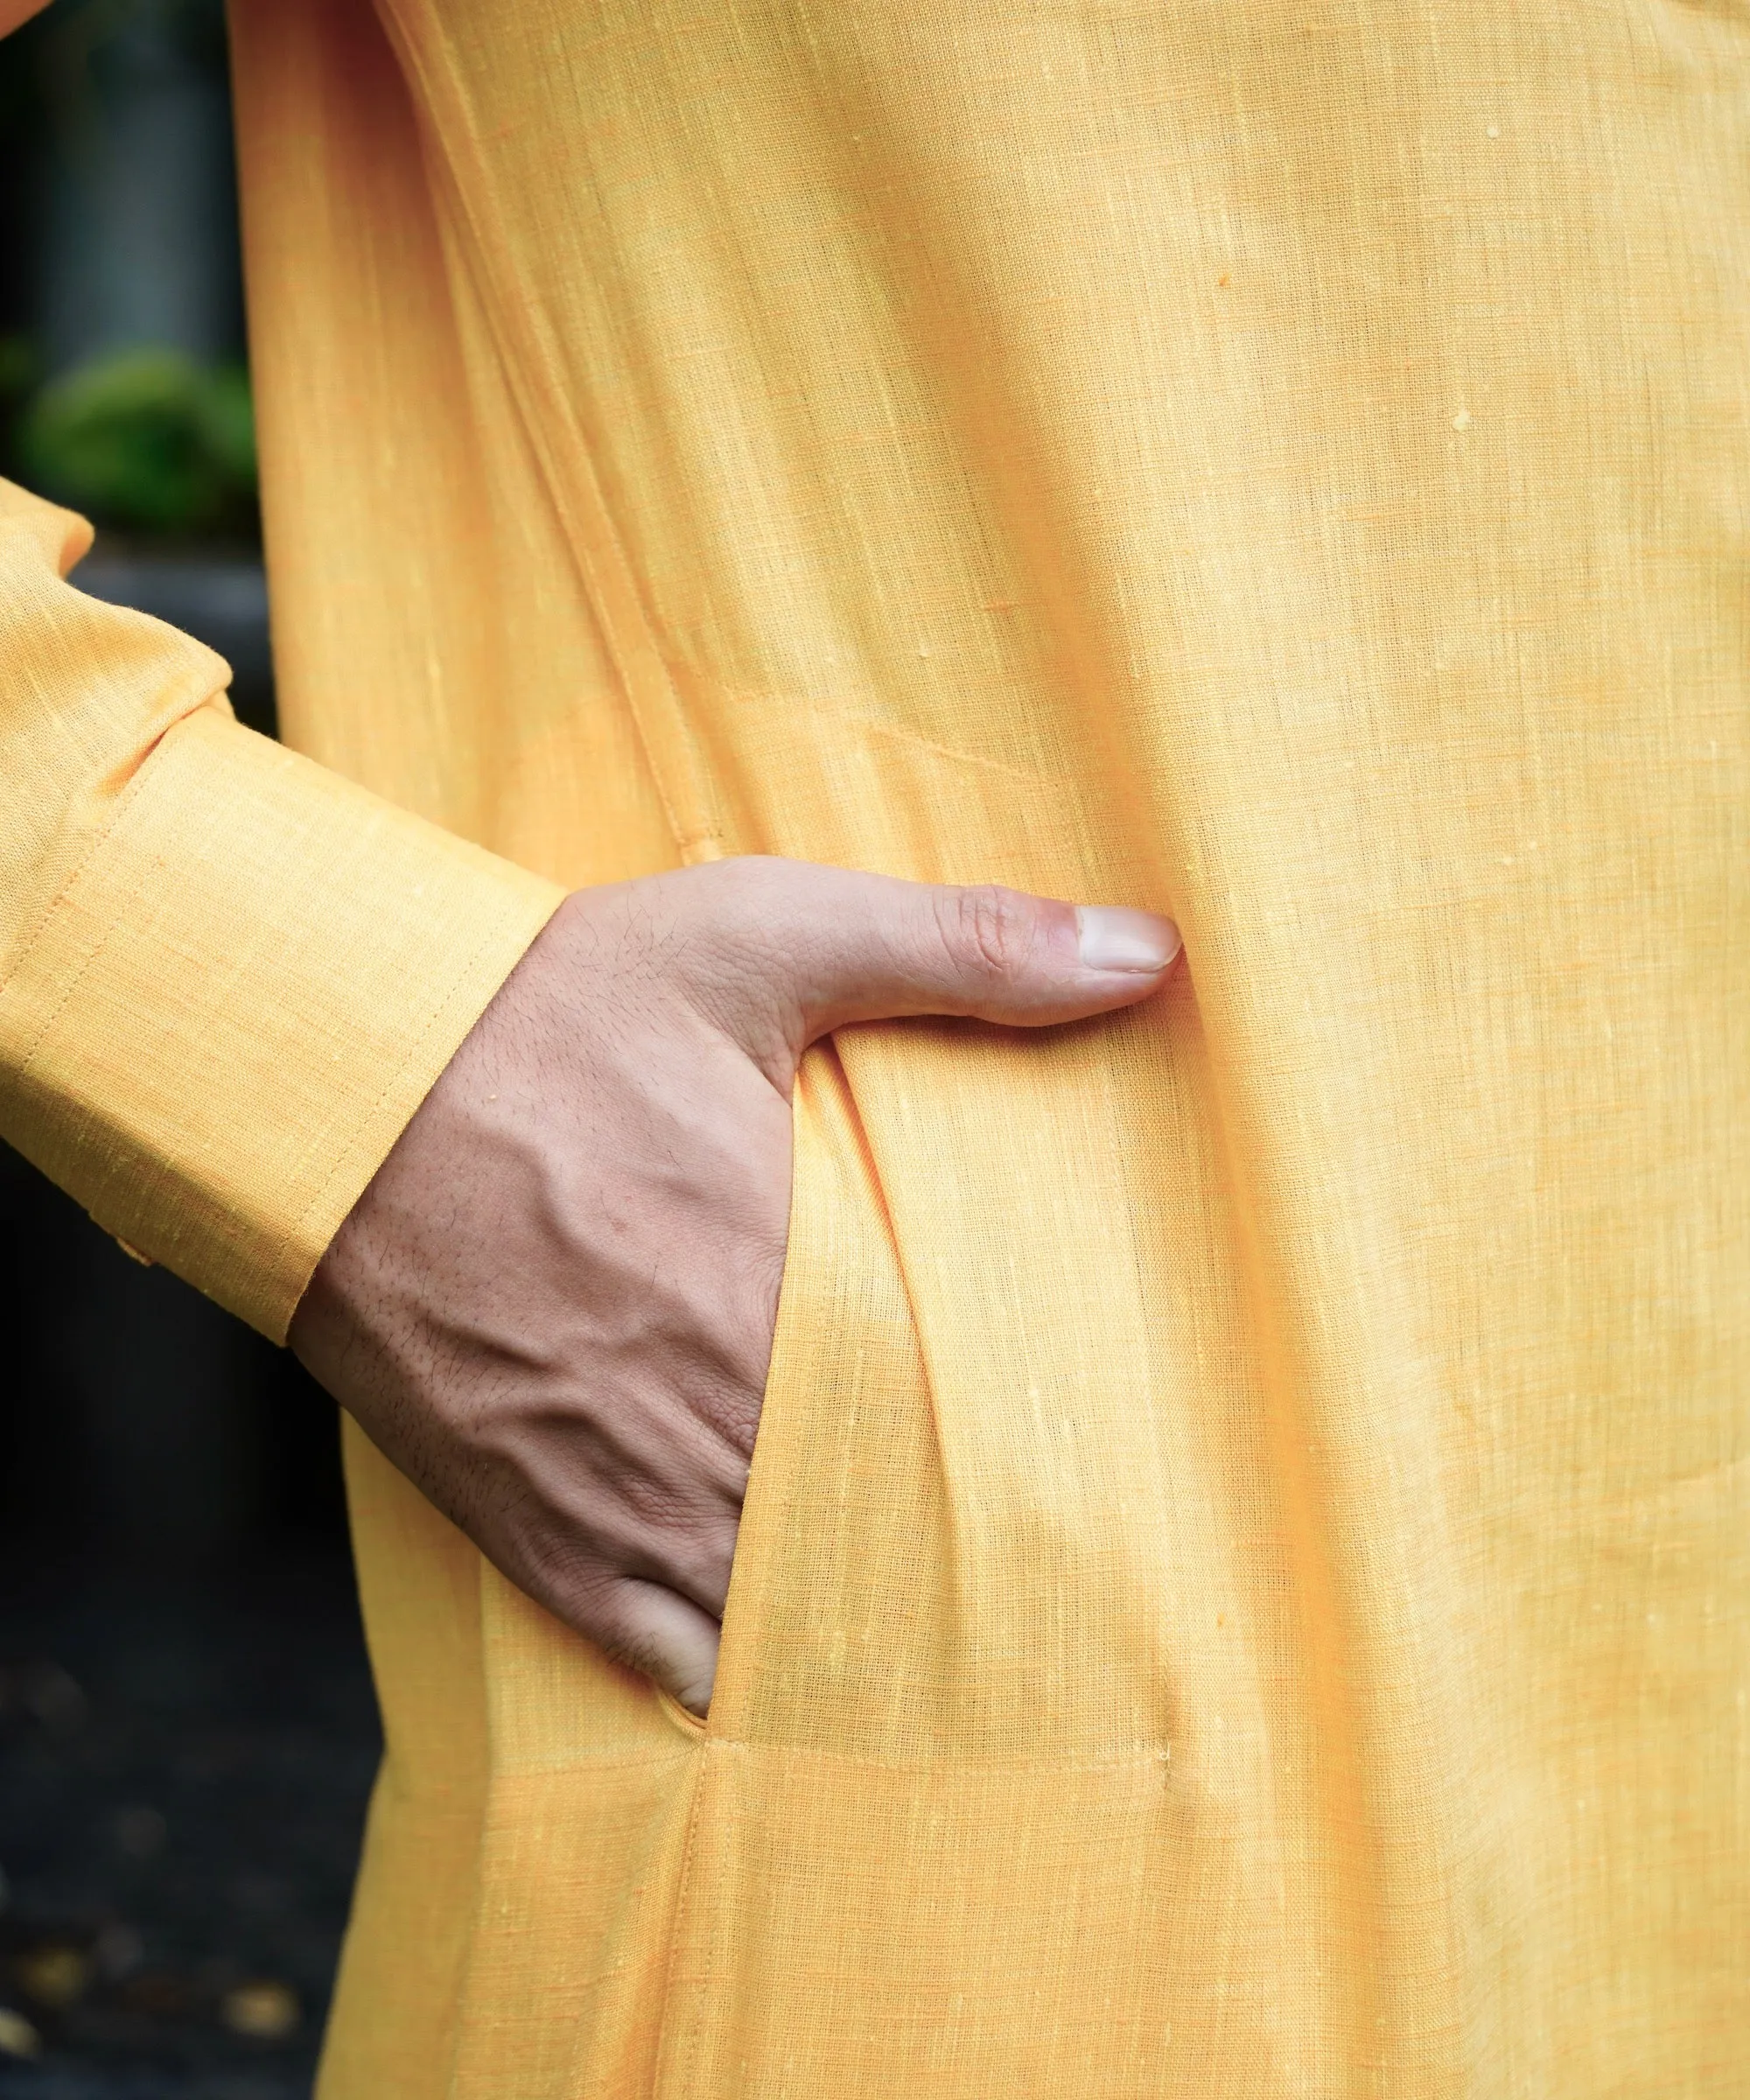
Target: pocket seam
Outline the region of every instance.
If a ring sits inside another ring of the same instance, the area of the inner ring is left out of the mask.
[[[670,1721],[691,1740],[702,1741],[707,1733],[707,1722],[686,1709],[666,1688],[653,1684],[658,1705]]]

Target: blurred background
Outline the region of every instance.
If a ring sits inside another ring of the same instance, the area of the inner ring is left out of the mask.
[[[344,1536],[334,1409],[293,1363],[162,1271],[137,1265],[18,1157],[0,1145],[0,2100],[288,2100],[308,2092],[378,1746]],[[244,346],[222,0],[63,0],[0,46],[0,472],[83,511],[100,528],[79,586],[172,620],[231,662],[239,714],[272,734],[273,706]]]

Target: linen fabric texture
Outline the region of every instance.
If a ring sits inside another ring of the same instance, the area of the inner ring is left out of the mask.
[[[822,2100],[826,2098],[1588,2100],[1750,2093],[1750,1605],[1746,527],[1750,484],[1750,11],[1738,0],[1172,0],[382,1],[234,0],[246,236],[285,752],[229,720],[216,659],[58,580],[79,529],[20,493],[4,509],[4,1129],[116,1232],[277,1334],[331,1232],[563,889],[750,850],[1169,911],[1190,966],[1144,1009],[1034,1037],[943,1022],[848,1030],[804,1067],[790,1261],[710,1718],[700,1728],[514,1592],[357,1434],[346,1445],[361,1584],[388,1740],[322,2077],[323,2100]]]

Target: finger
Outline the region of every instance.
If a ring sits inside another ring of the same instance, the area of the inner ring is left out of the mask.
[[[623,1578],[592,1599],[589,1611],[575,1621],[579,1630],[629,1667],[652,1678],[690,1712],[702,1718],[707,1712],[713,1687],[720,1636],[719,1623],[691,1601],[654,1583]]]
[[[996,886],[961,888],[919,884],[792,861],[749,858],[689,872],[695,886],[686,903],[710,920],[710,940],[687,945],[710,977],[725,978],[725,963],[738,966],[738,988],[746,998],[788,1002],[804,1043],[846,1022],[926,1014],[970,1016],[1010,1025],[1039,1026],[1093,1015],[1144,999],[1164,982],[1181,948],[1177,928],[1158,914],[1124,907],[1080,906]]]

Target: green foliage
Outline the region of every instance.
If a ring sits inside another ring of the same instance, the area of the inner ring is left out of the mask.
[[[202,365],[180,352],[144,347],[97,359],[48,383],[26,407],[18,430],[18,449],[27,474],[44,493],[80,509],[101,524],[168,535],[222,530],[248,519],[256,482],[254,429],[247,377],[240,367]]]
[[[12,404],[27,393],[35,383],[38,375],[38,367],[35,351],[28,338],[18,333],[0,334],[0,403]]]

